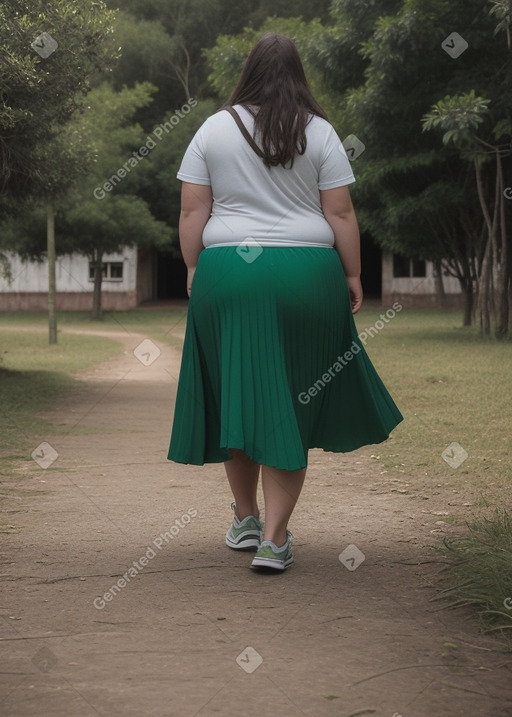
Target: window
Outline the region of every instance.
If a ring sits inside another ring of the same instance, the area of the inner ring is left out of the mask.
[[[426,277],[426,264],[425,260],[418,259],[414,259],[411,261],[412,267],[412,277]]]
[[[411,259],[395,254],[393,257],[393,278],[400,278],[426,277],[426,261],[419,259]]]
[[[102,273],[103,281],[123,281],[123,269],[124,267],[123,262],[106,262],[102,264]],[[89,264],[89,281],[94,281],[94,265],[91,261]]]
[[[410,277],[410,261],[408,258],[394,254],[393,257],[393,275],[395,278]]]

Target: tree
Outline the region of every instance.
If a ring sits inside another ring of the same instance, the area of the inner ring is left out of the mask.
[[[155,218],[169,225],[173,240],[163,248],[175,256],[180,255],[177,227],[181,208],[181,183],[176,176],[186,148],[203,122],[218,109],[218,104],[211,100],[196,100],[192,98],[193,102],[184,104],[177,112],[169,110],[153,128],[150,136],[154,138],[157,145],[151,152],[143,166],[141,167],[137,194],[145,200]]]
[[[57,136],[59,129],[79,108],[88,89],[91,75],[108,69],[115,53],[109,43],[114,15],[101,0],[92,4],[82,0],[77,3],[64,0],[30,3],[23,0],[6,0],[0,8],[0,23],[4,32],[0,64],[0,210],[12,212],[19,211],[18,200],[31,196],[49,196],[57,193],[63,177],[69,182],[73,174],[81,171],[80,157],[72,158],[69,150],[64,149],[59,157],[63,161],[56,166],[55,155],[48,149]],[[55,258],[54,205],[50,202],[47,209],[47,248],[49,264],[49,342],[57,344],[57,328],[55,306]],[[5,254],[0,254],[0,266],[8,264]]]
[[[422,131],[422,119],[445,94],[465,94],[474,90],[478,96],[490,99],[497,119],[510,116],[512,66],[505,44],[494,41],[494,22],[487,7],[477,0],[436,0],[427,4],[419,0],[382,3],[391,13],[380,17],[377,12],[366,25],[362,21],[363,5],[353,0],[336,0],[332,10],[351,37],[336,39],[338,31],[328,31],[316,56],[320,65],[329,70],[325,80],[342,95],[345,121],[366,146],[366,151],[357,162],[357,182],[353,191],[361,224],[383,247],[404,255],[442,262],[444,270],[458,278],[466,299],[464,323],[471,324],[474,295],[478,293],[479,267],[485,247],[485,228],[478,191],[471,167],[452,143],[441,144],[434,136]],[[491,186],[486,166],[481,188],[489,205]],[[456,47],[462,51],[455,57],[448,52]],[[460,36],[454,39],[451,34],[456,27]],[[347,75],[346,66],[352,68],[353,78]]]
[[[86,173],[76,181],[61,200],[56,215],[56,230],[59,254],[81,253],[87,255],[94,267],[93,318],[101,319],[102,260],[105,253],[120,251],[122,247],[137,244],[154,244],[170,242],[173,234],[166,224],[155,219],[145,201],[136,195],[138,185],[143,175],[139,171],[146,160],[152,144],[140,126],[131,120],[136,111],[150,102],[154,88],[146,83],[116,93],[106,82],[89,93],[87,108],[66,125],[66,134],[77,138],[94,154],[94,160]],[[17,251],[24,256],[41,257],[45,248],[40,209],[33,214],[28,214],[21,220],[10,220],[2,233],[12,245],[15,236]]]
[[[123,247],[137,245],[153,245],[164,244],[170,240],[171,234],[170,229],[162,222],[155,220],[144,200],[134,195],[119,194],[107,196],[101,203],[91,196],[75,195],[79,201],[75,201],[72,195],[63,217],[61,229],[63,243],[86,255],[94,268],[92,319],[99,320],[103,319],[102,301],[103,259],[105,254],[119,252]]]
[[[124,0],[115,32],[116,39],[122,47],[121,59],[112,75],[115,88],[119,89],[125,84],[131,85],[135,81],[149,80],[159,88],[149,116],[138,117],[143,123],[148,119],[154,123],[169,108],[177,108],[191,96],[207,99],[211,96],[211,89],[207,82],[208,67],[202,49],[213,47],[219,34],[230,35],[241,32],[245,27],[255,29],[260,27],[267,17],[277,15],[283,18],[300,17],[307,21],[316,17],[327,18],[330,0],[318,0],[313,4],[306,0],[231,0]],[[108,0],[110,7],[119,7],[119,0]]]
[[[506,222],[506,203],[503,170],[503,159],[512,156],[512,145],[509,139],[502,144],[495,144],[498,140],[512,137],[512,123],[508,120],[502,120],[491,130],[495,140],[493,144],[477,135],[477,130],[490,115],[489,106],[490,100],[479,97],[472,91],[466,94],[447,97],[435,104],[431,111],[424,116],[424,130],[439,129],[443,131],[443,144],[454,144],[459,150],[462,158],[473,163],[475,171],[475,183],[486,231],[486,236],[478,265],[478,309],[481,336],[491,335],[491,318],[494,314],[497,339],[508,336],[511,311],[510,296],[512,271],[510,259],[512,244],[507,235]],[[495,164],[494,188],[486,187],[485,166],[493,159]]]
[[[0,25],[2,29],[2,52],[0,58],[0,193],[18,197],[39,190],[40,180],[46,178],[45,155],[38,150],[53,138],[64,123],[79,109],[88,90],[91,76],[108,68],[115,54],[109,41],[112,36],[114,12],[108,10],[103,0],[90,3],[85,0],[52,0],[48,2],[21,0],[5,0],[0,7]]]

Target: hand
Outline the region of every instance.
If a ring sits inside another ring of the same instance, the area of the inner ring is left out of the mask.
[[[190,298],[191,295],[191,290],[196,267],[189,267],[187,273],[187,293]]]
[[[349,291],[351,305],[352,315],[358,312],[362,305],[363,297],[363,291],[361,283],[360,277],[346,277]]]

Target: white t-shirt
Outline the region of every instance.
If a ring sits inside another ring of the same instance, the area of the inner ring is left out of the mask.
[[[304,155],[296,155],[292,170],[280,166],[268,168],[247,142],[231,115],[226,111],[220,111],[207,119],[196,133],[183,158],[177,177],[184,182],[202,185],[211,185],[213,197],[212,214],[203,231],[203,243],[205,247],[238,245],[253,240],[263,246],[310,246],[333,247],[334,235],[321,210],[320,191],[347,185],[355,181],[348,158],[339,137],[332,126],[320,117],[314,116],[306,127],[307,148]],[[240,105],[234,106],[252,137],[254,128],[252,115]]]

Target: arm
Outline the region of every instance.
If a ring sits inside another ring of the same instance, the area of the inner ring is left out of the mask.
[[[181,209],[179,224],[179,235],[181,251],[188,270],[187,283],[187,292],[190,297],[193,278],[199,255],[203,249],[202,234],[211,214],[212,202],[212,193],[211,186],[194,184],[182,182]]]
[[[359,229],[348,186],[344,186],[320,191],[321,205],[326,220],[331,227],[335,236],[335,247],[340,257],[346,277],[349,290],[352,310],[353,315],[361,308],[363,295],[360,277],[361,270]]]

